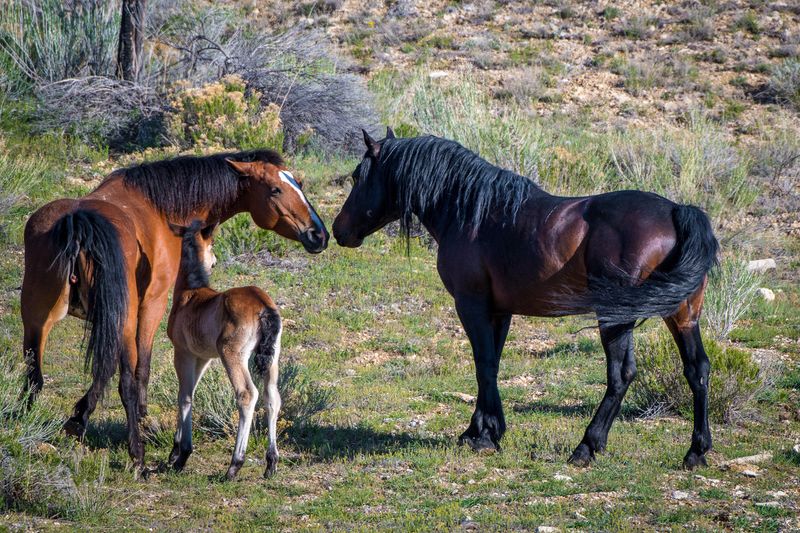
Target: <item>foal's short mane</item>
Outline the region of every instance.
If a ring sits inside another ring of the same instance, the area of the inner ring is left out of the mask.
[[[197,210],[204,207],[212,207],[212,214],[217,214],[232,204],[238,196],[240,184],[239,174],[225,161],[226,157],[236,161],[261,161],[278,165],[284,165],[282,157],[277,152],[270,150],[254,150],[241,152],[221,153],[203,157],[193,156],[183,156],[130,167],[120,170],[125,184],[136,189],[146,196],[158,210],[164,214],[184,219],[190,216]]]
[[[521,206],[538,188],[531,179],[488,163],[477,154],[463,147],[457,142],[432,136],[402,139],[386,139],[381,148],[380,163],[386,170],[388,178],[394,183],[401,210],[401,228],[407,233],[412,222],[412,212],[425,213],[430,209],[455,208],[451,212],[461,227],[469,226],[474,234],[490,213],[504,214],[515,218]]]

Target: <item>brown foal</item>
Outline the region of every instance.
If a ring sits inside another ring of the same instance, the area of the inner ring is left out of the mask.
[[[220,358],[234,389],[239,417],[236,441],[227,478],[234,479],[243,463],[256,404],[259,394],[248,367],[252,355],[256,372],[264,381],[268,421],[269,445],[266,457],[265,477],[273,476],[277,465],[276,424],[281,402],[277,384],[281,333],[281,322],[277,307],[265,291],[253,286],[234,288],[220,293],[209,286],[208,276],[216,260],[212,248],[214,225],[203,228],[201,221],[195,221],[188,227],[172,227],[176,234],[182,237],[182,251],[180,268],[174,291],[173,306],[169,317],[168,334],[174,345],[174,363],[179,385],[177,427],[169,463],[177,470],[182,470],[192,450],[192,407],[194,391],[212,359]]]

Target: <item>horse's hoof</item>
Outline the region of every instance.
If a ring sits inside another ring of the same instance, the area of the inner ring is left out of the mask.
[[[64,432],[68,435],[72,436],[79,439],[82,439],[85,433],[86,429],[82,422],[74,418],[69,418],[65,423],[63,427]]]
[[[474,451],[483,455],[489,455],[500,451],[500,446],[496,443],[486,436],[481,436],[476,438],[463,434],[458,441],[459,445],[467,445]]]
[[[695,469],[700,466],[708,466],[706,458],[704,454],[698,454],[693,451],[688,452],[683,461],[683,468],[690,471]]]
[[[594,459],[594,454],[587,444],[582,443],[575,449],[567,463],[577,467],[588,467]]]
[[[271,450],[267,452],[266,459],[267,466],[264,472],[264,478],[270,478],[275,475],[276,471],[277,471],[278,457],[277,451]]]

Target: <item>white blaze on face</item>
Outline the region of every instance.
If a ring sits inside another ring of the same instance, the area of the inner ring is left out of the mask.
[[[282,182],[287,183],[298,195],[301,199],[305,205],[309,205],[306,199],[297,182],[289,171],[282,170],[278,173]]]

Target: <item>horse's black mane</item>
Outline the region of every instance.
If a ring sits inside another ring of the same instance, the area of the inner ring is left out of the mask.
[[[142,192],[160,212],[179,218],[187,218],[202,206],[212,206],[212,214],[216,214],[233,204],[239,193],[240,181],[238,173],[224,160],[228,158],[238,161],[261,161],[283,166],[283,159],[277,152],[270,150],[255,150],[241,152],[221,153],[203,157],[193,156],[183,156],[130,167],[120,170],[125,184]]]
[[[179,276],[182,276],[188,289],[197,289],[209,286],[209,278],[204,266],[200,259],[196,235],[201,229],[202,225],[201,221],[197,220],[191,223],[184,233],[182,239],[180,269]]]
[[[532,180],[489,163],[457,142],[433,136],[424,136],[413,138],[384,139],[379,158],[395,188],[401,211],[401,228],[407,233],[412,222],[412,212],[424,213],[431,209],[450,209],[461,227],[469,226],[474,233],[490,213],[498,211],[514,218],[522,205],[538,188]],[[444,199],[449,205],[441,204]]]

